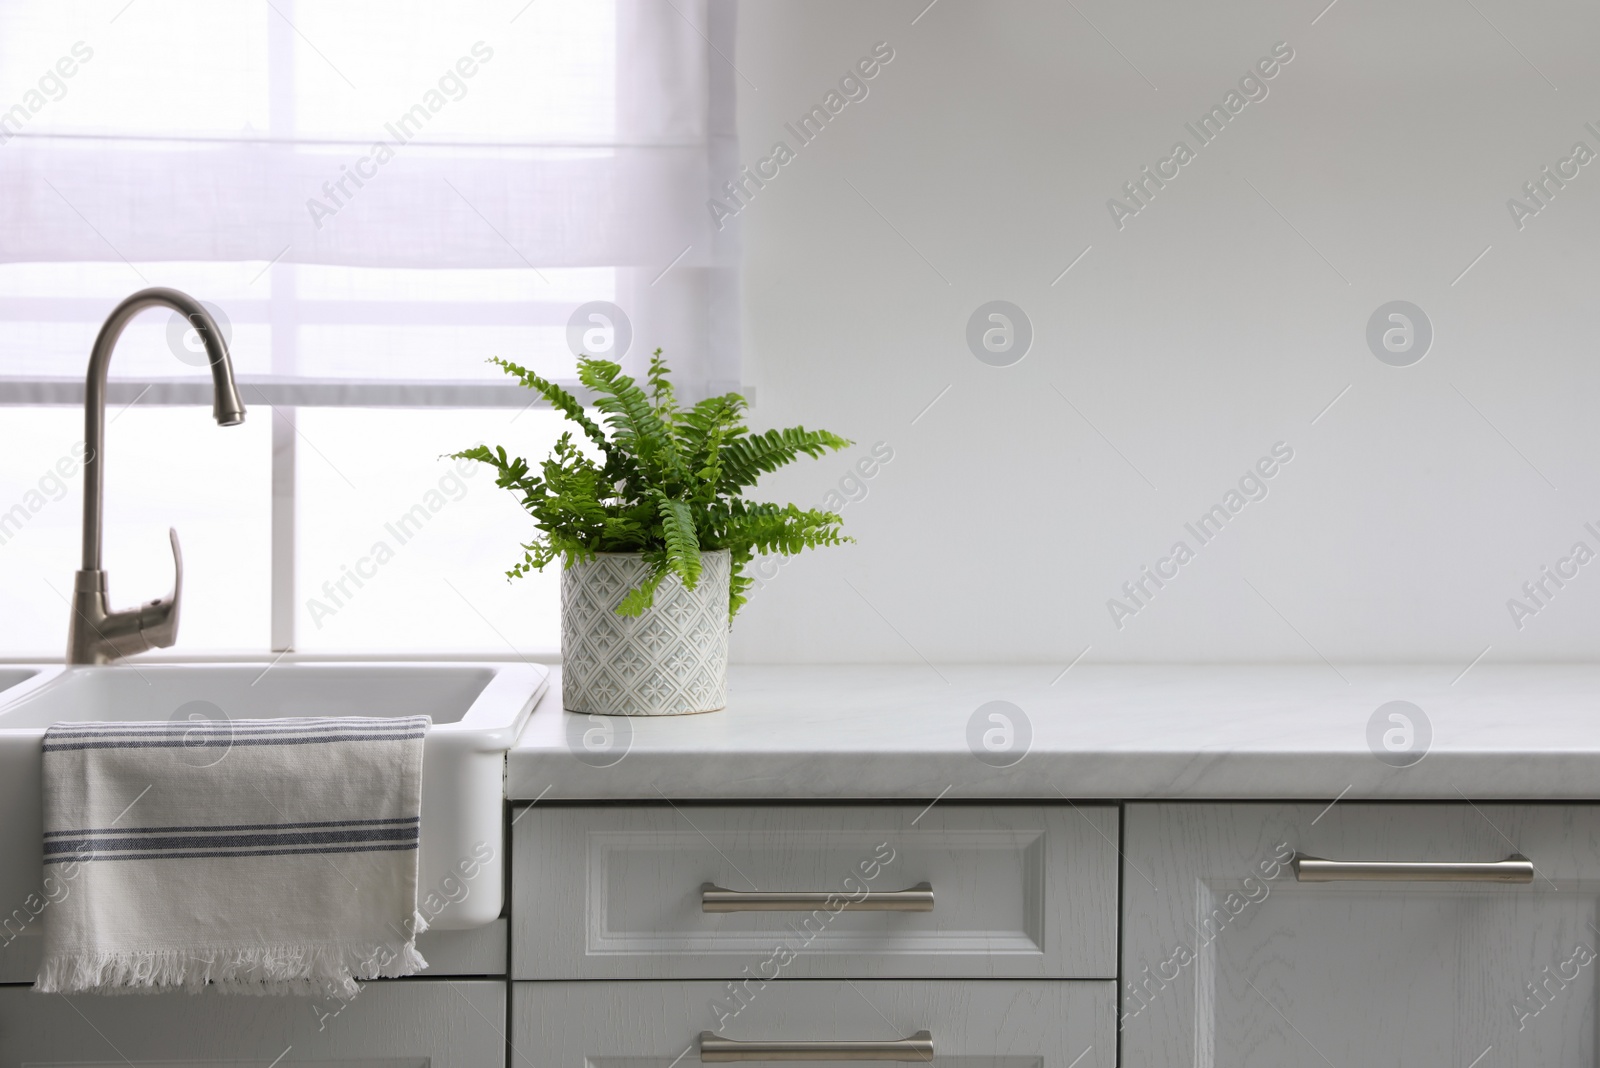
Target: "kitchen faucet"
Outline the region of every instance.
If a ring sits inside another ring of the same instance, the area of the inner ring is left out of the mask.
[[[85,442],[82,565],[75,577],[66,661],[69,665],[102,664],[151,649],[172,646],[176,640],[182,585],[182,557],[175,528],[169,531],[176,572],[172,593],[131,610],[112,611],[108,604],[106,573],[102,570],[103,450],[108,365],[117,342],[127,323],[145,308],[163,306],[181,312],[200,337],[208,356],[214,387],[213,417],[221,427],[242,424],[246,411],[235,386],[232,364],[222,333],[213,318],[197,300],[175,289],[156,287],[138,291],[117,304],[101,328],[90,353],[85,392]]]

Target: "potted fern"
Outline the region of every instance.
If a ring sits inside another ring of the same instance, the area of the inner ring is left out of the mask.
[[[852,444],[835,434],[798,427],[752,434],[744,424],[745,400],[731,393],[680,408],[659,348],[652,356],[644,387],[610,361],[581,357],[578,378],[593,395],[602,420],[594,421],[574,395],[523,367],[497,357],[491,360],[545,399],[581,431],[584,442],[565,432],[535,474],[525,459],[482,445],[452,455],[493,466],[497,484],[516,495],[538,530],[508,579],[561,562],[563,705],[583,714],[666,715],[713,711],[725,706],[729,627],[752,583],[743,568],[759,553],[796,554],[803,549],[846,542],[837,513],[747,500],[744,493],[763,475],[806,455],[815,458]]]

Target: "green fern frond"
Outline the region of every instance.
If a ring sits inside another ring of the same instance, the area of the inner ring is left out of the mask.
[[[616,608],[616,614],[627,617],[638,617],[647,609],[652,606],[655,592],[669,572],[663,569],[654,572],[638,587],[629,591]]]
[[[736,392],[703,399],[692,408],[680,413],[676,421],[679,439],[684,452],[691,455],[703,448],[707,439],[716,427],[724,428],[726,438],[730,440],[743,434],[742,417],[747,407],[747,401]]]
[[[829,450],[838,450],[851,446],[851,441],[826,431],[809,431],[800,426],[781,430],[773,430],[725,442],[721,448],[722,479],[719,488],[726,493],[732,493],[755,484],[761,476],[792,462],[802,453],[818,459]]]
[[[541,394],[553,407],[579,426],[592,441],[605,453],[611,453],[611,444],[599,425],[589,419],[579,401],[563,388],[519,365],[499,357],[490,357],[488,362],[495,363],[520,380],[523,385]]]
[[[753,513],[730,517],[721,531],[721,540],[762,553],[780,552],[792,556],[806,549],[840,544],[850,539],[840,533],[842,518],[835,513],[818,510],[803,510],[791,504],[771,512]]]
[[[647,486],[659,486],[666,482],[681,481],[682,473],[676,440],[653,407],[649,398],[633,379],[623,373],[619,365],[608,361],[590,359],[580,362],[579,380],[597,395],[595,406],[606,415],[606,422],[616,446],[637,459],[640,472]]]
[[[730,622],[748,600],[748,592],[754,583],[753,579],[745,573],[745,567],[754,559],[754,554],[749,547],[730,549],[730,569],[729,610]]]
[[[658,347],[652,354],[647,375],[653,405],[657,414],[662,420],[670,422],[677,413],[675,392],[670,381],[670,372],[666,362],[662,356],[662,349]]]
[[[668,564],[689,590],[697,587],[701,573],[700,546],[693,513],[688,503],[660,495],[656,504],[661,520]]]

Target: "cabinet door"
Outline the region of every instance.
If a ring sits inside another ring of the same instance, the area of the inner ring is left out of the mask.
[[[97,1065],[142,1068],[199,1068],[222,1064],[237,1068],[465,1068],[505,1068],[505,988],[504,982],[403,980],[370,982],[344,1007],[336,1001],[299,997],[198,994],[133,995],[108,997],[44,995],[22,986],[0,987],[0,1068]]]
[[[1112,979],[1116,975],[1117,811],[1107,806],[935,805],[535,806],[520,813],[514,825],[513,977],[520,979],[735,978],[917,978],[978,976]],[[889,909],[869,909],[868,895],[897,894],[924,886],[922,903],[878,901]],[[763,893],[788,900],[757,902]]]
[[[706,1062],[706,1042],[732,1042],[713,1063],[772,1061],[747,1044],[779,1042],[804,1044],[781,1058],[823,1068],[871,1059],[974,1068],[1113,1068],[1116,1062],[1112,981],[941,981],[921,982],[784,980],[743,986],[711,981],[637,982],[521,982],[513,984],[513,1060],[543,1068],[639,1066],[689,1068]],[[873,1056],[830,1056],[827,1043],[884,1043]]]
[[[1595,1064],[1597,949],[1600,944],[1600,808],[1590,806],[1340,803],[1331,806],[1136,804],[1125,808],[1124,933],[1120,1013],[1124,1065],[1130,1068],[1227,1065],[1231,1068],[1315,1068],[1426,1064],[1486,1068]],[[1333,868],[1340,881],[1302,881],[1292,859],[1297,853],[1331,861],[1448,864],[1449,881],[1421,881],[1422,871],[1367,871]],[[1507,872],[1459,867],[1504,861],[1518,853],[1532,862],[1531,883],[1480,881]]]

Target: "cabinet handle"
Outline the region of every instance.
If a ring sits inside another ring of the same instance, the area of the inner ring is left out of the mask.
[[[829,901],[844,900],[844,911],[933,912],[935,900],[931,883],[923,882],[903,890],[895,891],[869,892],[857,899],[836,891],[733,891],[707,882],[701,886],[701,904],[703,913],[719,913],[761,911],[809,911],[830,908]]]
[[[1338,861],[1317,858],[1297,853],[1291,862],[1298,882],[1371,881],[1481,882],[1527,884],[1534,880],[1535,873],[1533,863],[1518,853],[1502,861],[1484,862],[1428,862]]]
[[[879,1041],[735,1041],[708,1031],[701,1032],[699,1042],[700,1060],[704,1063],[725,1063],[755,1061],[903,1061],[933,1063],[934,1047],[931,1031],[922,1030],[905,1039]]]

